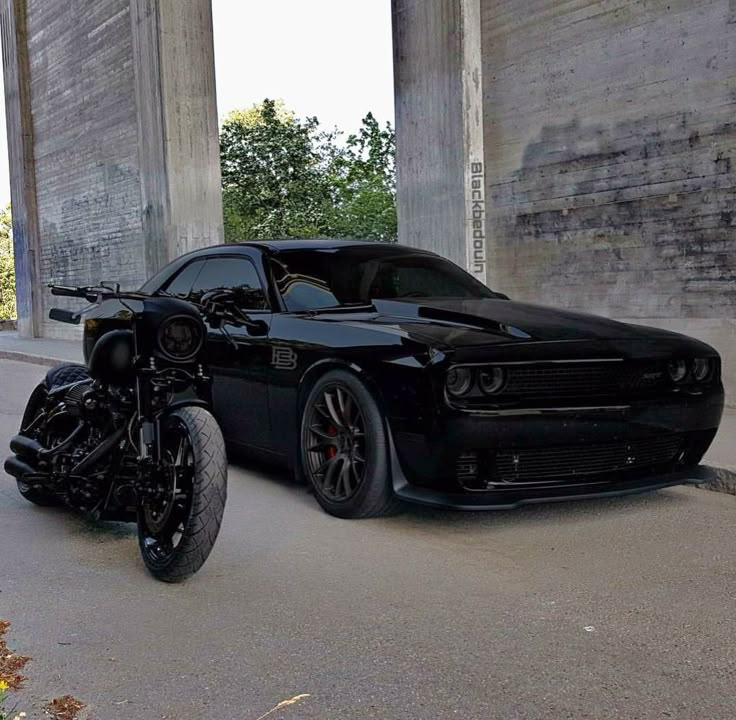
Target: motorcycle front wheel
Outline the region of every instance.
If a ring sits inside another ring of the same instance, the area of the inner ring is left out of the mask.
[[[182,582],[196,573],[204,564],[213,548],[222,522],[227,492],[227,464],[224,441],[217,421],[206,409],[195,406],[179,408],[161,420],[161,453],[163,464],[165,493],[160,497],[142,502],[138,512],[138,534],[140,551],[147,568],[154,577],[165,582],[174,583]]]

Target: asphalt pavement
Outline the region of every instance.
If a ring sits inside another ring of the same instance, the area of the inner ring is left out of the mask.
[[[628,498],[531,507],[512,512],[471,514],[412,508],[397,518],[347,522],[326,516],[307,493],[284,475],[261,469],[231,467],[229,497],[222,534],[208,563],[195,579],[181,586],[162,585],[148,576],[138,556],[133,526],[114,524],[96,526],[63,511],[38,509],[22,500],[10,478],[0,479],[0,616],[13,622],[11,644],[33,657],[27,691],[19,698],[27,711],[39,714],[44,699],[70,692],[87,702],[96,720],[181,719],[255,720],[281,701],[302,693],[310,696],[269,715],[269,720],[438,719],[625,718],[734,719],[736,712],[736,497],[692,488],[679,488]],[[27,396],[45,368],[4,359],[0,363],[0,448],[15,431]]]

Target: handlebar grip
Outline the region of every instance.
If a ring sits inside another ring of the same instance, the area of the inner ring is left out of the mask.
[[[85,297],[85,289],[81,288],[66,286],[55,285],[51,287],[51,294],[56,296],[75,297]]]

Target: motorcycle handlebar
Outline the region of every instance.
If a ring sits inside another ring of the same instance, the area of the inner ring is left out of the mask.
[[[73,297],[82,298],[86,297],[86,288],[81,288],[68,286],[54,285],[51,288],[51,294],[57,296]]]

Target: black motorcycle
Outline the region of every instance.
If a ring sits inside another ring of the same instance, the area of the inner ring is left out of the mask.
[[[222,433],[209,409],[210,381],[202,360],[207,337],[206,320],[214,327],[237,321],[225,294],[211,293],[197,306],[177,298],[120,291],[116,285],[95,287],[51,286],[53,295],[87,299],[93,306],[112,299],[121,303],[120,326],[104,333],[95,344],[86,365],[65,364],[52,369],[32,393],[23,418],[20,433],[11,440],[12,456],[5,461],[5,471],[16,479],[20,493],[31,502],[41,506],[66,505],[100,519],[137,522],[140,551],[151,574],[166,582],[181,582],[200,570],[213,548],[222,522],[227,490],[227,463]],[[53,308],[50,319],[79,324],[82,314]]]

